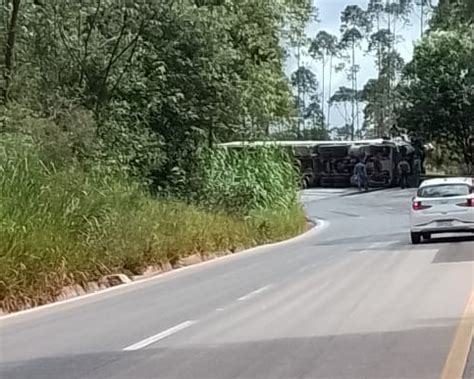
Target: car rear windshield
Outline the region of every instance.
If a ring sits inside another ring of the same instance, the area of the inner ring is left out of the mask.
[[[424,198],[438,198],[449,197],[464,196],[469,195],[471,191],[469,185],[457,184],[447,184],[443,185],[428,186],[421,188],[418,192],[418,196]]]

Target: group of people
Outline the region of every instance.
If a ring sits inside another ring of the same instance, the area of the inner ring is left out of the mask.
[[[415,155],[412,166],[405,155],[404,155],[398,164],[398,170],[400,181],[400,186],[403,190],[412,186],[416,188],[420,185],[422,170],[421,156]],[[358,159],[354,167],[354,171],[353,173],[357,181],[359,191],[363,190],[368,191],[369,188],[368,183],[368,176],[366,164],[364,160]]]

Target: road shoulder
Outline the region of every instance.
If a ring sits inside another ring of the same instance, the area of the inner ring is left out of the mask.
[[[312,218],[308,218],[308,227],[304,233],[286,240],[262,245],[232,253],[219,256],[204,261],[200,260],[186,266],[176,268],[172,268],[168,271],[157,272],[156,274],[152,274],[132,280],[121,273],[113,276],[123,276],[127,278],[114,286],[88,293],[72,292],[69,298],[28,309],[10,313],[0,314],[0,322],[5,320],[40,311],[61,306],[69,303],[88,300],[91,298],[105,295],[114,292],[119,292],[125,290],[133,286],[147,284],[177,275],[186,271],[197,270],[209,265],[240,258],[252,254],[257,254],[269,252],[273,249],[287,246],[296,243],[302,242],[312,238],[317,234],[328,227],[329,223],[325,221]]]

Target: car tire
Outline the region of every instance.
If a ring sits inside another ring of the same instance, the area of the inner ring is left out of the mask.
[[[424,233],[422,234],[423,240],[431,240],[431,234],[429,233]]]
[[[418,233],[411,232],[411,240],[412,244],[416,245],[421,243],[421,235],[422,234]]]

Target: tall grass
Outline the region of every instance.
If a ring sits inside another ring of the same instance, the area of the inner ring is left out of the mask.
[[[59,168],[55,163],[42,161],[33,142],[16,137],[10,139],[1,137],[0,145],[0,307],[7,311],[15,310],[53,301],[64,286],[97,280],[104,274],[119,272],[136,275],[149,265],[173,261],[190,254],[219,252],[253,246],[260,243],[287,238],[300,232],[305,226],[304,216],[296,201],[296,194],[291,171],[285,163],[263,163],[263,158],[271,158],[277,152],[264,152],[270,156],[250,155],[238,157],[228,153],[207,157],[209,166],[204,169],[205,188],[200,193],[201,201],[196,205],[170,199],[153,199],[138,185],[99,167],[86,170],[73,161]]]
[[[256,149],[247,148],[236,150],[218,149],[205,152],[201,166],[201,180],[198,191],[200,202],[210,207],[248,214],[256,210],[270,210],[283,211],[293,208],[297,203],[298,176],[290,158],[285,152],[276,148],[269,147]]]

